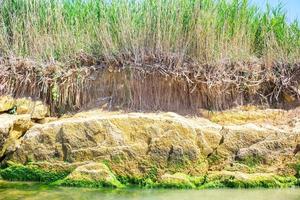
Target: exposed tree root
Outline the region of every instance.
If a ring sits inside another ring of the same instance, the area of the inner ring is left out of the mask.
[[[176,68],[171,59],[150,57],[142,64],[130,62],[130,58],[122,57],[123,62],[116,60],[103,60],[97,61],[81,54],[78,59],[66,66],[56,63],[44,65],[23,59],[1,58],[0,63],[0,95],[10,94],[15,97],[22,97],[26,96],[41,100],[50,105],[52,114],[57,114],[105,105],[108,109],[119,108],[133,110],[149,110],[154,111],[158,110],[171,111],[182,113],[197,113],[197,109],[203,108],[211,110],[220,110],[230,108],[237,105],[254,104],[282,107],[293,106],[300,102],[300,64],[274,63],[269,67],[258,62],[248,63],[226,63],[215,66],[192,67],[197,65],[189,60],[184,61],[180,68]]]

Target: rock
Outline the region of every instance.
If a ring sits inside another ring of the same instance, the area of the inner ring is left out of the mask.
[[[17,114],[30,114],[32,119],[37,120],[41,120],[48,116],[49,116],[49,111],[48,107],[44,105],[41,101],[32,101],[31,99],[27,98],[22,98],[20,99],[16,99],[16,101],[17,111],[16,109]]]
[[[242,106],[233,109],[220,112],[211,112],[211,114],[207,117],[213,122],[214,122],[225,125],[236,124],[242,124],[253,123],[258,124],[262,123],[271,122],[270,123],[282,120],[282,118],[287,112],[283,110],[277,109],[261,109],[257,107],[253,106]]]
[[[0,117],[0,158],[4,156],[6,154],[10,152],[13,152],[20,141],[20,139],[26,132],[28,130],[33,126],[33,123],[30,118],[30,115],[16,115],[2,114]]]
[[[0,139],[4,164],[9,161],[24,165],[28,163],[44,163],[38,167],[51,170],[57,166],[63,169],[73,170],[73,167],[78,168],[61,183],[68,185],[83,185],[87,183],[98,187],[104,184],[99,174],[105,167],[100,163],[105,163],[109,168],[107,175],[117,174],[120,179],[143,185],[159,184],[169,187],[179,185],[183,187],[199,187],[201,181],[196,181],[194,177],[203,177],[208,174],[211,178],[210,182],[216,186],[254,187],[254,185],[264,186],[266,184],[272,186],[271,182],[278,186],[289,184],[288,180],[281,180],[277,175],[283,175],[287,177],[296,176],[298,172],[290,166],[296,166],[299,161],[299,152],[296,156],[294,150],[300,142],[300,126],[298,115],[284,120],[292,122],[283,124],[276,122],[255,121],[244,123],[224,123],[220,125],[203,118],[193,117],[185,117],[172,113],[134,113],[104,112],[95,110],[66,116],[57,119],[47,117],[39,120],[35,119],[36,125],[30,125],[30,115],[10,115],[6,114],[0,115]],[[28,116],[25,121],[17,123],[17,118]],[[221,171],[220,180],[213,178]],[[283,116],[288,116],[291,114],[284,111]],[[214,175],[209,175],[212,170]],[[258,176],[248,175],[252,173]]]
[[[33,101],[29,98],[24,98],[14,99],[10,96],[1,96],[0,99],[0,113],[7,112],[16,107],[16,114],[20,115],[25,114],[30,114],[32,119],[36,120],[40,120],[45,118],[45,117],[49,116],[49,111],[48,107],[44,105],[41,101]],[[15,113],[10,113],[13,114]]]
[[[59,119],[56,117],[48,117],[38,120],[36,120],[37,123],[42,124],[50,123],[51,122],[56,121]]]
[[[14,104],[14,100],[15,101],[11,96],[0,96],[0,113],[6,112],[13,108]]]
[[[221,187],[244,188],[248,188],[263,187],[268,188],[281,187],[285,187],[294,186],[297,182],[297,178],[293,177],[282,177],[272,173],[251,173],[253,174],[239,172],[219,171],[217,172],[210,172],[207,176],[206,180],[207,184],[205,184],[200,188]]]
[[[216,131],[222,127],[205,120],[189,120],[175,114],[150,114],[134,113],[132,114],[118,114],[105,116],[93,115],[84,115],[74,118],[66,118],[56,121],[36,126],[30,129],[23,138],[22,144],[11,158],[15,161],[21,163],[26,163],[29,159],[33,161],[66,162],[82,162],[94,160],[94,161],[101,162],[108,160],[112,162],[112,168],[125,175],[130,174],[138,177],[143,175],[155,163],[162,172],[167,169],[179,170],[183,172],[189,171],[192,174],[196,174],[205,173],[207,169],[207,164],[205,160],[206,153],[202,150],[212,148],[219,142],[215,139],[222,136]]]
[[[177,173],[173,174],[166,174],[162,175],[160,180],[159,182],[163,187],[178,188],[194,188],[196,187],[193,182],[189,179],[191,179],[188,175],[181,173]]]
[[[92,163],[85,164],[76,168],[73,172],[66,177],[66,178],[59,182],[60,185],[81,186],[87,186],[85,185],[92,186],[100,187],[104,186],[115,187],[119,188],[123,186],[122,185],[117,179],[115,176],[104,163],[100,163],[90,162]]]

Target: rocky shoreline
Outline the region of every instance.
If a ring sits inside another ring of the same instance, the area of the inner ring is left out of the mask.
[[[136,186],[144,187],[197,188],[210,188],[229,187],[240,188],[263,187],[292,187],[300,184],[300,154],[297,148],[300,143],[300,110],[287,111],[272,109],[261,109],[249,106],[222,112],[201,111],[203,117],[186,117],[173,113],[134,113],[108,112],[96,109],[71,115],[64,115],[60,118],[50,117],[47,106],[38,101],[34,102],[29,99],[14,99],[8,96],[0,97],[0,158],[1,164],[0,175],[3,180],[16,181],[38,181],[53,185],[95,187],[109,187],[118,188]]]

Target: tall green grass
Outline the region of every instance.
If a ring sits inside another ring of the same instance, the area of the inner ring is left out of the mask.
[[[280,5],[275,8],[269,8],[265,11],[261,11],[247,0],[136,0],[2,0],[0,11],[0,54],[5,55],[22,56],[47,61],[52,60],[67,61],[80,52],[89,54],[97,58],[102,57],[113,59],[127,58],[136,63],[146,62],[149,55],[154,55],[160,58],[169,59],[176,58],[176,63],[179,67],[183,59],[190,58],[199,64],[208,64],[228,61],[247,61],[258,58],[267,63],[275,61],[296,62],[300,61],[300,27],[297,21],[288,24],[286,15]]]

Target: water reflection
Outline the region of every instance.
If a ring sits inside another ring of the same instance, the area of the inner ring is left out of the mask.
[[[124,189],[120,190],[100,189],[72,188],[54,187],[50,187],[37,184],[16,184],[7,186],[0,185],[0,199],[11,200],[17,199],[34,200],[42,199],[45,200],[85,200],[300,200],[300,188],[288,189],[253,189],[249,190],[235,189],[199,190],[168,190],[146,189]]]

